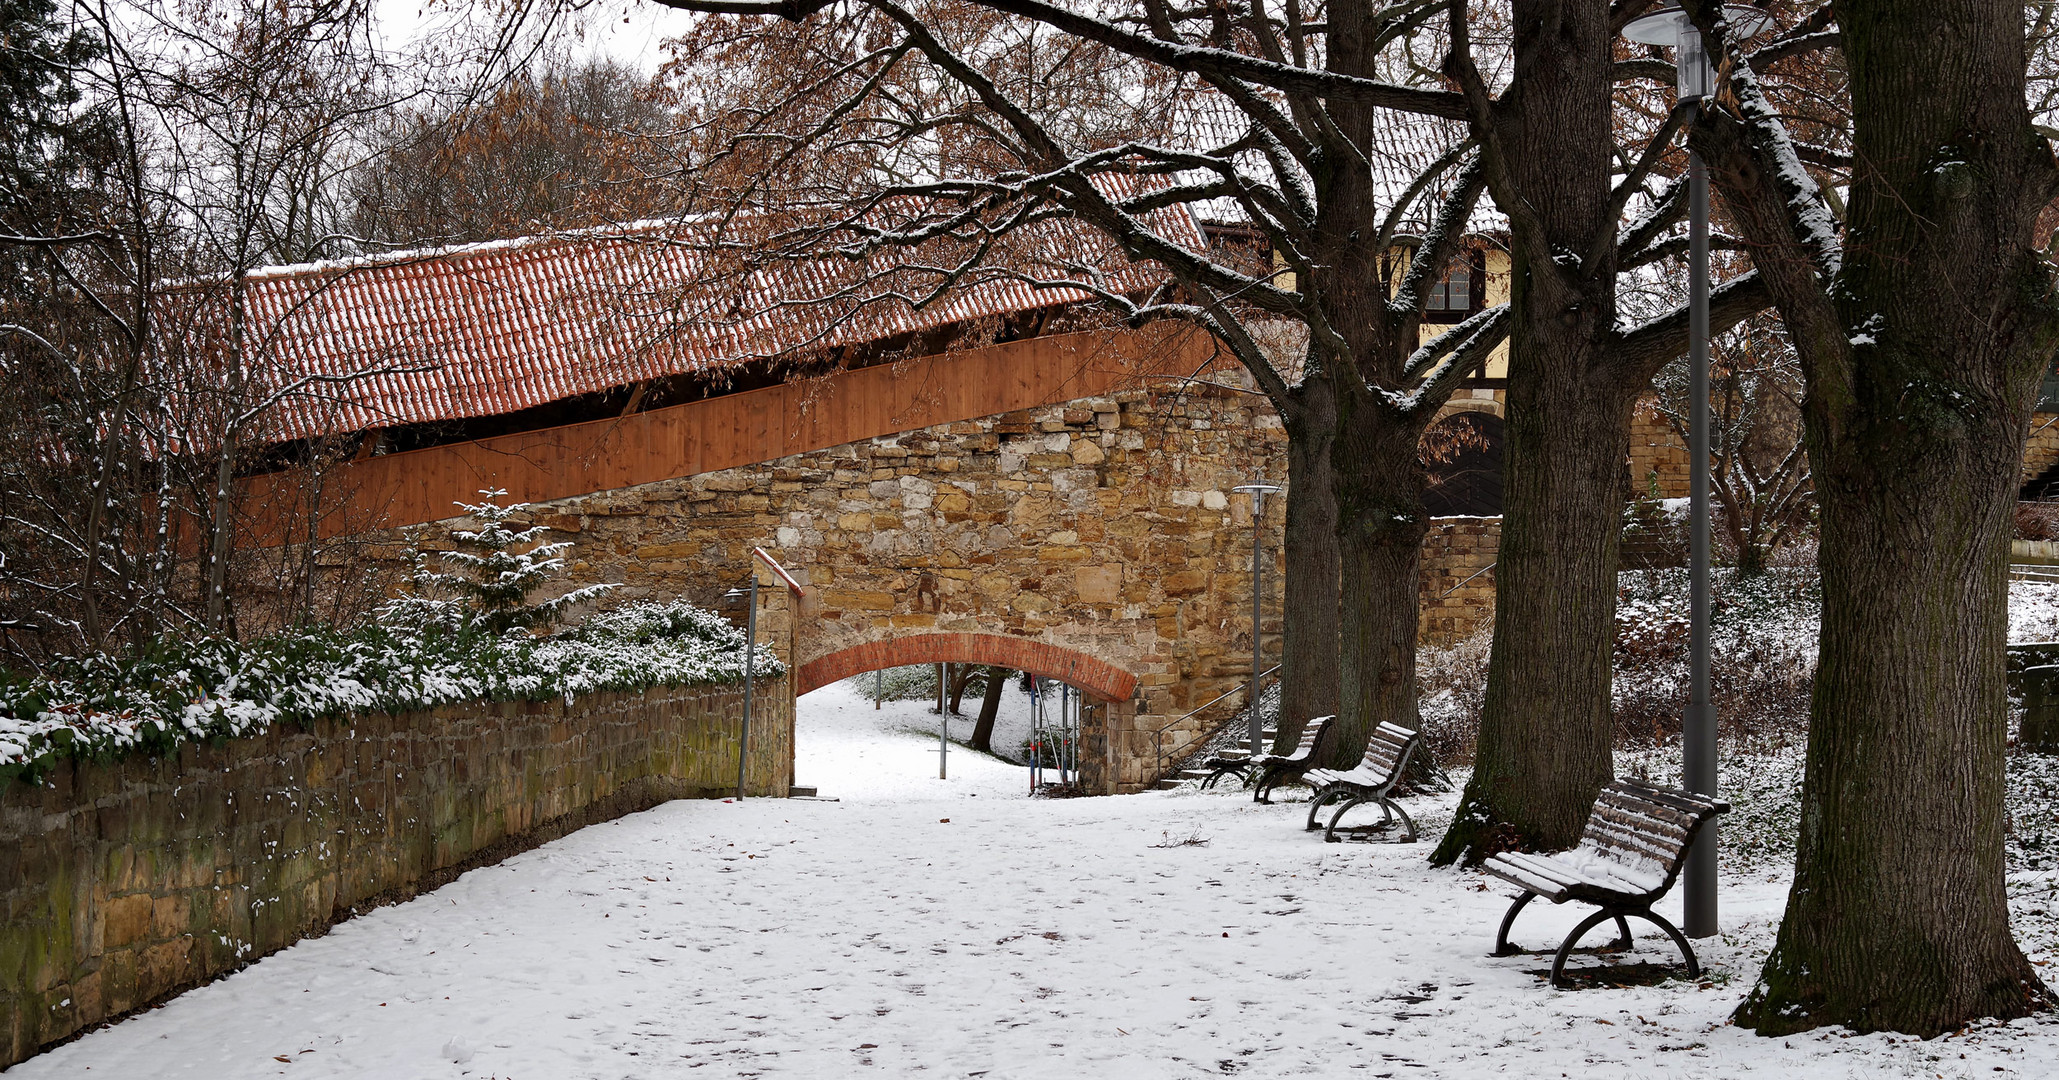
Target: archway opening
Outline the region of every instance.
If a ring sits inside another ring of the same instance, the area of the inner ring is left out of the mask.
[[[1134,694],[1136,678],[1086,654],[1017,637],[973,634],[922,634],[872,642],[831,653],[800,665],[796,680],[796,780],[825,794],[1023,796],[1039,785],[1081,788],[1086,745],[1105,720],[1108,696]],[[1008,673],[994,681],[994,716],[984,717],[989,671]],[[986,753],[970,749],[985,725]],[[951,689],[963,690],[955,712],[950,707]],[[940,683],[938,667],[950,667]],[[939,687],[947,701],[939,709]]]
[[[1425,512],[1432,517],[1476,516],[1500,516],[1503,505],[1503,463],[1504,421],[1500,416],[1485,411],[1466,411],[1447,416],[1431,425],[1423,440],[1423,455],[1429,482],[1424,494]]]

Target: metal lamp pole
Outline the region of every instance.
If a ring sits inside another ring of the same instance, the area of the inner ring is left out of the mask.
[[[1713,797],[1718,791],[1716,711],[1710,699],[1710,460],[1708,187],[1704,161],[1690,149],[1688,168],[1690,223],[1689,397],[1690,401],[1690,700],[1683,718],[1683,775],[1688,791]],[[1686,110],[1690,126],[1702,101],[1714,92],[1715,71],[1698,30],[1680,8],[1672,5],[1631,21],[1622,32],[1631,41],[1675,49],[1679,107]],[[1720,825],[1712,820],[1700,831],[1685,863],[1682,884],[1684,933],[1691,937],[1711,937],[1718,932],[1717,865]],[[1765,13],[1739,5],[1725,5],[1725,18],[1742,34],[1754,33],[1765,24]]]
[[[758,600],[757,568],[752,566],[748,597],[745,687],[739,745],[739,755],[735,799],[741,801],[745,798],[748,743],[752,707],[756,634],[755,629]],[[729,596],[739,595],[744,590],[730,590]]]
[[[1260,629],[1261,625],[1263,498],[1282,490],[1280,486],[1263,483],[1262,476],[1252,484],[1235,486],[1232,490],[1249,494],[1252,500],[1253,541],[1252,564],[1253,587],[1252,602],[1252,665],[1247,699],[1249,703],[1248,738],[1250,757],[1256,759],[1264,752],[1262,742],[1262,721],[1259,707],[1260,677],[1262,670]]]

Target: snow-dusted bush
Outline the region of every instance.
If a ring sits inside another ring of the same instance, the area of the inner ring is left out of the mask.
[[[1792,866],[1800,822],[1800,801],[1804,762],[1802,742],[1759,744],[1748,749],[1727,743],[1719,759],[1720,796],[1732,804],[1732,810],[1721,817],[1720,863],[1725,871],[1777,870]],[[1683,786],[1680,747],[1676,744],[1616,752],[1616,774],[1672,787]]]
[[[2009,625],[2009,642],[2013,644],[2059,640],[2059,583],[2032,581],[2017,581],[2010,584]]]
[[[184,742],[257,734],[277,724],[374,711],[398,713],[469,700],[543,700],[601,691],[741,680],[745,671],[744,634],[719,617],[684,604],[645,602],[595,616],[554,637],[536,638],[521,630],[493,634],[470,620],[421,619],[420,605],[389,609],[382,619],[352,632],[314,628],[247,643],[220,638],[162,643],[145,655],[120,658],[98,656],[61,661],[40,676],[0,681],[0,776],[35,776],[61,757],[99,758],[169,751]],[[761,645],[755,670],[768,677],[784,674],[784,667]]]
[[[1425,744],[1438,762],[1446,764],[1468,763],[1473,761],[1486,682],[1492,627],[1490,622],[1450,647],[1425,646],[1419,650],[1417,665],[1420,728]]]
[[[934,663],[887,668],[852,676],[852,682],[868,700],[876,701],[924,700],[934,702],[938,694],[938,670]]]
[[[1813,682],[1821,604],[1820,581],[1813,567],[1776,568],[1751,576],[1721,567],[1712,572],[1711,649],[1711,694],[1724,734],[1733,737],[1805,731],[1809,696]],[[1689,612],[1688,571],[1677,568],[1620,574],[1615,651],[1614,712],[1619,743],[1652,743],[1678,735],[1689,692]]]
[[[1715,571],[1712,592],[1712,694],[1726,736],[1803,731],[1815,665],[1820,593],[1813,568],[1775,568],[1759,575],[1741,576],[1726,568]],[[1613,678],[1616,745],[1631,748],[1677,737],[1688,694],[1688,583],[1685,569],[1627,571],[1620,574]],[[1425,647],[1418,654],[1418,708],[1425,739],[1438,761],[1448,764],[1472,761],[1487,676],[1492,627],[1485,626],[1449,648]]]

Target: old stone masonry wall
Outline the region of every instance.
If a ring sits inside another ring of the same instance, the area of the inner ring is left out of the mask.
[[[99,1021],[237,969],[375,903],[407,896],[584,826],[680,797],[728,793],[735,783],[742,687],[724,684],[595,695],[575,701],[479,703],[395,716],[374,714],[213,744],[185,744],[172,757],[62,763],[40,787],[15,781],[0,788],[0,894],[7,915],[0,927],[0,1068]],[[776,680],[754,702],[749,786],[757,794],[785,796],[792,779],[792,695]]]
[[[1285,430],[1262,396],[1202,383],[1137,390],[1033,410],[925,428],[744,467],[540,505],[540,520],[577,535],[573,579],[623,581],[627,595],[682,596],[707,605],[744,580],[750,547],[767,546],[810,587],[795,639],[800,692],[839,655],[889,641],[913,657],[927,635],[988,635],[1080,654],[1135,675],[1135,693],[1094,713],[1107,729],[1090,737],[1091,780],[1100,790],[1127,790],[1147,783],[1162,740],[1170,751],[1208,718],[1196,717],[1162,739],[1154,731],[1244,679],[1250,669],[1251,500],[1231,489],[1261,475],[1277,483],[1284,475]],[[1265,505],[1266,647],[1277,650],[1282,500]],[[1018,667],[1049,665],[1027,654]],[[880,666],[877,646],[863,667]]]
[[[721,606],[724,593],[748,581],[750,549],[763,545],[809,586],[803,606],[761,611],[760,640],[792,644],[796,693],[879,666],[947,660],[998,663],[1066,678],[1102,699],[1086,716],[1084,766],[1090,791],[1129,791],[1146,786],[1242,697],[1187,715],[1244,683],[1250,671],[1252,502],[1234,488],[1258,477],[1283,482],[1286,436],[1277,416],[1262,396],[1211,382],[1173,383],[980,419],[933,426],[741,467],[537,505],[536,518],[576,539],[571,580],[623,582],[613,599],[644,596]],[[1441,641],[1470,631],[1489,611],[1493,576],[1479,575],[1454,594],[1439,595],[1493,562],[1492,521],[1439,521],[1425,547],[1426,633]],[[1262,638],[1268,665],[1278,660],[1285,500],[1270,498],[1260,532],[1265,564]],[[1126,672],[1094,683],[1070,672]]]

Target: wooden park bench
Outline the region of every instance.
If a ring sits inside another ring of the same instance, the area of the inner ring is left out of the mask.
[[[1302,780],[1317,789],[1311,804],[1305,830],[1315,830],[1318,812],[1329,803],[1340,803],[1323,831],[1326,843],[1339,841],[1339,823],[1348,811],[1367,802],[1380,806],[1385,816],[1379,825],[1343,830],[1348,834],[1372,833],[1387,829],[1398,818],[1406,828],[1405,842],[1415,842],[1416,830],[1411,818],[1390,798],[1419,742],[1419,733],[1383,721],[1377,725],[1359,766],[1347,771],[1312,769],[1305,771]]]
[[[1212,772],[1199,786],[1205,789],[1213,786],[1228,774],[1236,774],[1242,783],[1253,788],[1255,802],[1270,804],[1269,795],[1280,783],[1298,779],[1315,764],[1315,754],[1336,720],[1335,715],[1310,720],[1305,726],[1294,750],[1286,755],[1263,754],[1255,758],[1216,756],[1204,765]]]
[[[1613,918],[1619,933],[1617,948],[1629,949],[1632,940],[1626,916],[1636,916],[1663,928],[1685,957],[1688,977],[1701,974],[1697,958],[1682,932],[1650,907],[1672,888],[1696,835],[1707,822],[1730,808],[1728,802],[1630,780],[1617,780],[1603,788],[1577,847],[1557,854],[1500,853],[1486,860],[1482,869],[1523,889],[1506,913],[1496,938],[1495,956],[1520,952],[1508,943],[1509,930],[1521,909],[1538,896],[1557,904],[1572,900],[1597,905],[1600,909],[1578,924],[1560,945],[1549,973],[1553,985],[1563,987],[1562,972],[1571,950],[1591,928]]]

